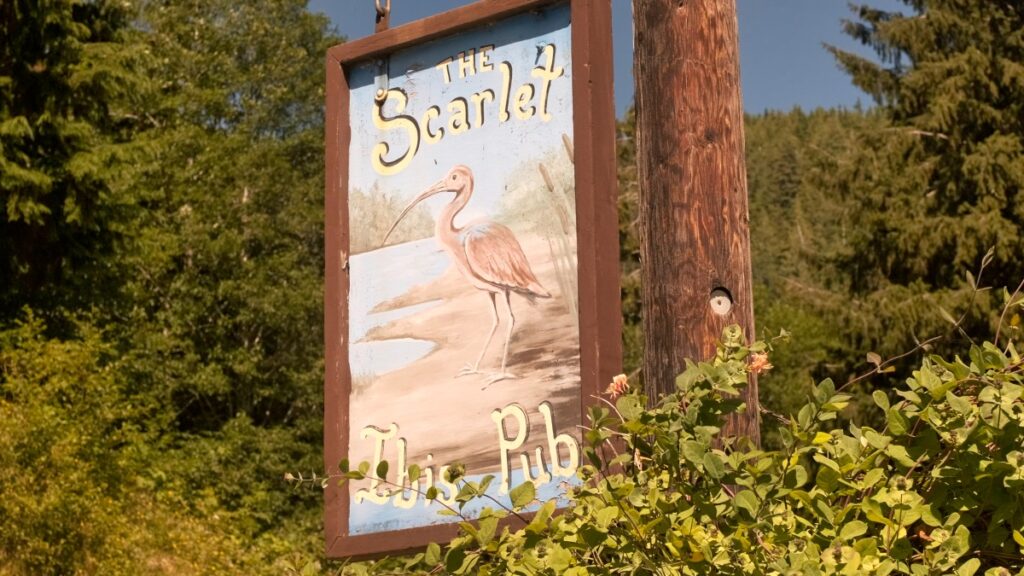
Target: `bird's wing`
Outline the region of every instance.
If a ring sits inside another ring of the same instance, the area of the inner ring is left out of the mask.
[[[522,248],[512,232],[506,227],[500,224],[490,222],[466,228],[463,234],[463,246],[472,272],[484,281],[499,287],[532,294],[539,297],[546,297],[550,294],[540,285],[529,264]]]

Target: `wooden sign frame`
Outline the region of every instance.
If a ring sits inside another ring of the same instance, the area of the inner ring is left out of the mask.
[[[409,47],[501,21],[526,12],[562,4],[569,6],[571,31],[574,164],[576,189],[580,352],[580,423],[586,423],[586,412],[621,367],[621,329],[616,175],[615,126],[613,95],[610,0],[482,0],[477,3],[330,48],[326,60],[326,108],[325,343],[324,443],[325,469],[336,476],[339,462],[347,458],[351,380],[348,352],[349,247],[348,212],[349,152],[351,141],[348,71],[352,66]],[[348,488],[332,480],[326,488],[325,539],[327,557],[367,557],[408,552],[434,542],[445,542],[457,534],[457,525],[452,523],[370,534],[350,535],[348,528],[350,500]]]

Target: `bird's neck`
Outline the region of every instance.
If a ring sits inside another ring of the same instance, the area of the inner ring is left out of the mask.
[[[459,246],[459,233],[460,229],[455,226],[454,220],[458,213],[462,211],[467,204],[470,198],[470,194],[464,191],[457,194],[455,198],[449,203],[445,205],[436,221],[435,228],[436,236],[442,240],[446,247],[455,248]]]

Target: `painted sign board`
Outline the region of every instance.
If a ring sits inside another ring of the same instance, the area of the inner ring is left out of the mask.
[[[454,518],[438,514],[445,504],[453,504],[458,488],[446,480],[446,469],[459,463],[471,480],[494,475],[490,495],[507,503],[510,489],[525,481],[535,482],[539,500],[557,498],[572,481],[582,455],[579,440],[585,412],[620,365],[618,259],[609,0],[485,0],[460,9],[332,48],[328,54],[326,226],[325,377],[325,466],[333,471],[341,461],[390,462],[387,483],[375,478],[328,487],[325,523],[328,556],[345,557],[402,552],[455,535]],[[436,502],[424,498],[429,487],[438,489]],[[422,471],[417,479],[408,476],[413,463]]]

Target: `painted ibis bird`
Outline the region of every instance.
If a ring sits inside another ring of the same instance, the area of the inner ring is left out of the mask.
[[[465,366],[456,376],[480,373],[480,364],[499,325],[497,297],[501,293],[506,301],[508,313],[504,348],[500,372],[489,374],[484,388],[501,380],[518,378],[506,371],[509,347],[515,323],[511,302],[511,293],[516,293],[532,301],[537,298],[547,298],[551,295],[538,281],[529,264],[523,249],[510,229],[493,221],[477,221],[460,228],[455,226],[454,219],[470,201],[474,187],[473,173],[466,165],[456,165],[440,180],[422,192],[406,206],[386,234],[382,245],[412,208],[424,200],[439,193],[455,193],[454,197],[442,210],[435,223],[435,235],[445,251],[449,254],[462,276],[475,288],[484,292],[489,296],[492,308],[492,325],[475,364]]]

